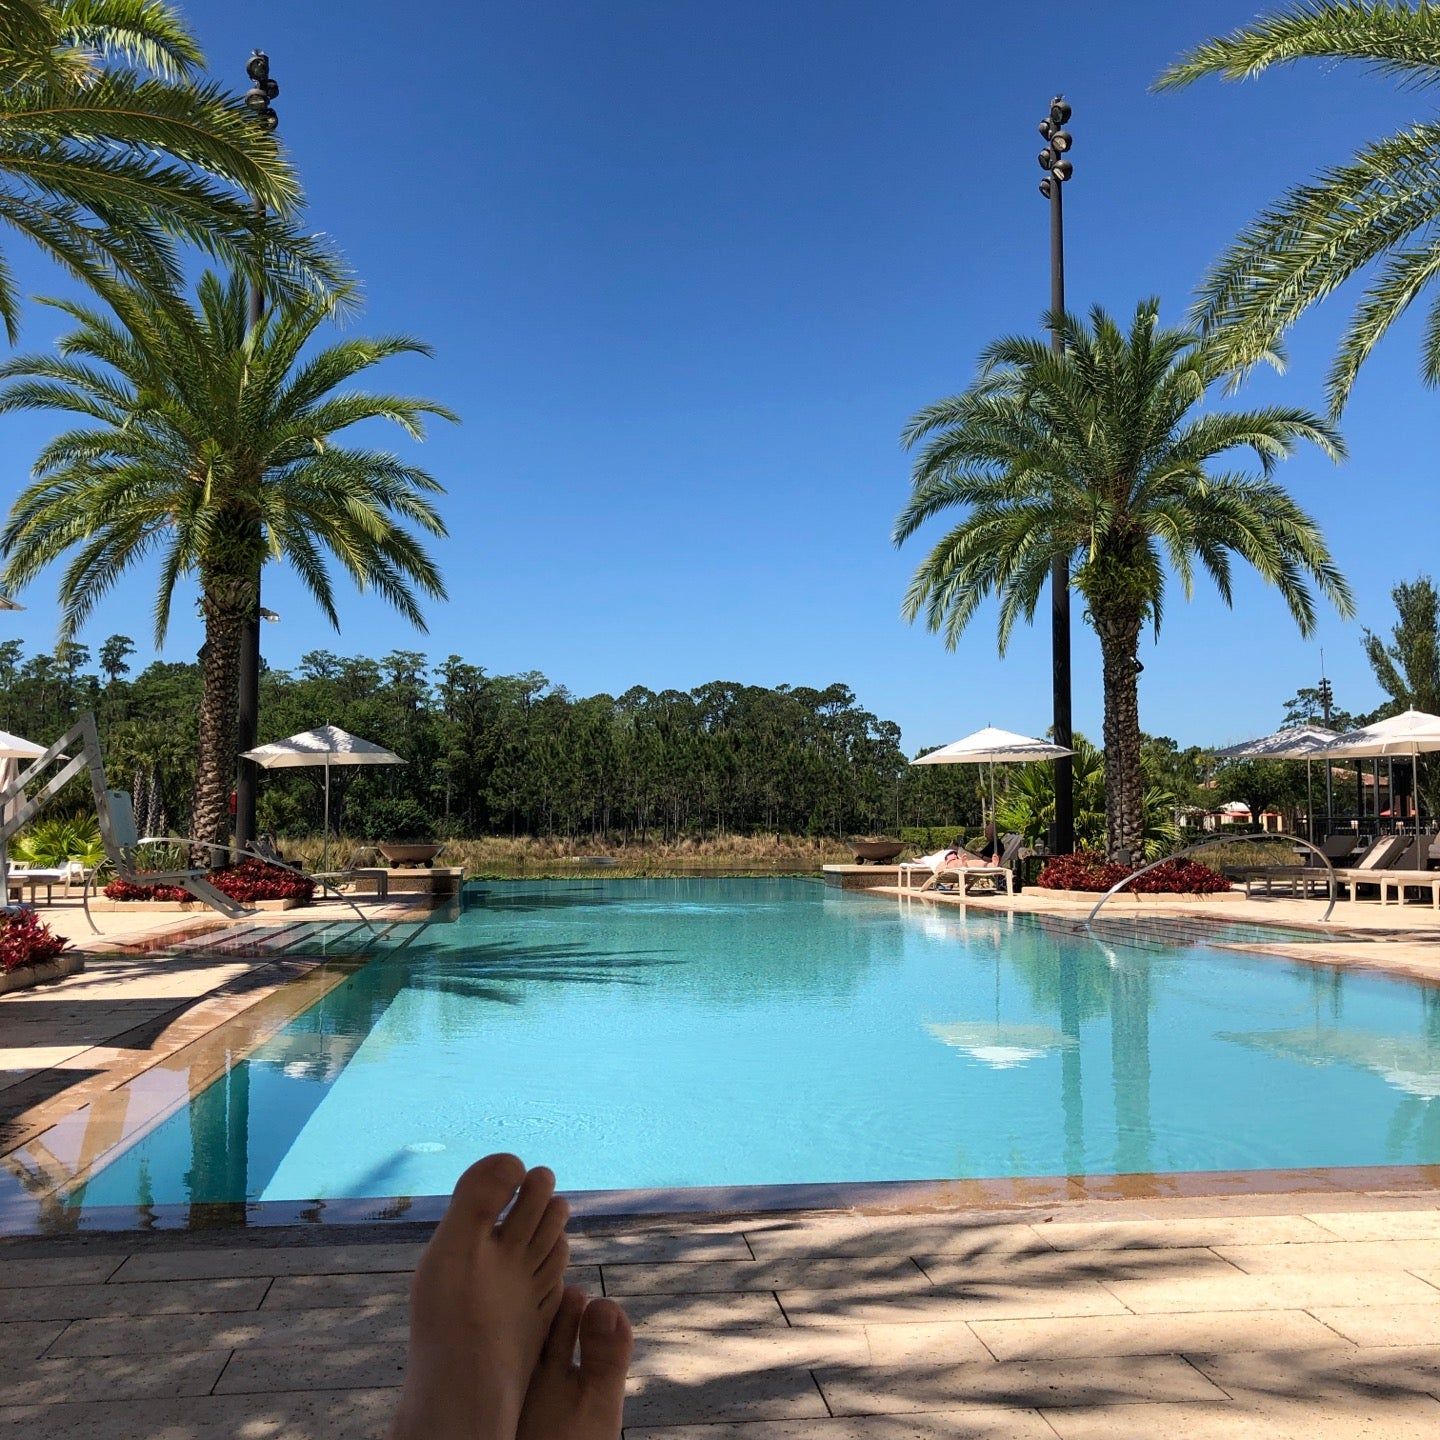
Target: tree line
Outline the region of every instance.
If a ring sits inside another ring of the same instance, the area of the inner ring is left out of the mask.
[[[975,766],[910,766],[898,725],[863,708],[847,686],[774,688],[717,681],[688,690],[633,688],[620,695],[578,696],[537,672],[499,676],[454,654],[435,666],[421,652],[398,650],[377,659],[315,650],[292,669],[267,669],[262,678],[262,741],[332,722],[397,752],[405,766],[333,771],[332,811],[341,828],[358,838],[474,838],[493,835],[639,840],[769,834],[826,836],[892,833],[902,826],[975,833],[981,824],[981,774]],[[111,783],[133,791],[151,823],[188,834],[202,675],[198,664],[157,661],[132,675],[135,645],[127,635],[111,635],[94,650],[69,640],[28,655],[21,640],[0,641],[0,728],[48,744],[88,708],[98,715]],[[1347,710],[1313,686],[1299,690],[1274,717],[1282,725],[1324,723],[1345,730],[1411,707],[1440,712],[1440,594],[1427,576],[1395,586],[1396,619],[1388,634],[1363,631],[1362,643],[1385,701],[1371,712]],[[1288,762],[1218,762],[1212,748],[1146,735],[1141,756],[1150,844],[1169,821],[1230,800],[1297,814],[1306,804],[1305,768]],[[261,828],[287,837],[319,832],[323,772],[304,768],[262,775]],[[1011,810],[1046,816],[1054,805],[1049,766],[1001,773]],[[1104,788],[1093,764],[1076,768],[1077,813],[1103,812]],[[1426,814],[1440,814],[1440,765],[1421,763],[1422,804]],[[1353,772],[1345,772],[1336,813],[1354,809]],[[77,810],[90,803],[79,783],[68,798]]]
[[[899,825],[934,825],[974,831],[980,824],[979,773],[972,767],[910,767],[897,724],[865,710],[848,687],[760,686],[718,680],[688,691],[635,687],[620,695],[579,696],[537,672],[498,676],[456,655],[434,666],[420,651],[396,651],[377,659],[318,650],[304,655],[294,670],[268,669],[261,682],[262,741],[331,722],[397,752],[406,765],[332,770],[332,824],[356,838],[412,839],[505,835],[663,841],[731,835],[839,835],[892,832]],[[188,834],[198,708],[204,680],[197,664],[156,661],[132,676],[133,641],[117,634],[95,652],[73,642],[27,656],[20,641],[0,642],[0,727],[44,743],[56,738],[85,708],[98,713],[111,784],[143,794],[172,830]],[[319,832],[324,772],[316,768],[262,773],[260,827],[287,837]],[[75,808],[89,802],[77,786]]]

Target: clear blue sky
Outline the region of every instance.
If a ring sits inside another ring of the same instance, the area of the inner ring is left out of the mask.
[[[1034,127],[1057,89],[1074,103],[1075,179],[1067,189],[1070,303],[1126,309],[1154,292],[1178,320],[1205,265],[1255,211],[1293,181],[1434,106],[1431,97],[1361,73],[1305,67],[1243,86],[1208,83],[1177,97],[1147,92],[1160,67],[1189,44],[1250,19],[1257,0],[1106,0],[1086,7],[978,6],[943,0],[605,0],[432,0],[426,4],[185,0],[216,71],[239,84],[252,46],[271,52],[284,136],[307,182],[313,225],[334,235],[366,286],[358,329],[411,331],[435,345],[437,360],[395,363],[389,381],[443,399],[465,417],[417,453],[447,486],[451,539],[439,549],[452,593],[421,638],[372,599],[344,600],[345,631],[332,637],[288,576],[267,579],[267,659],[282,667],[316,646],[378,655],[397,646],[460,653],[495,673],[537,669],[578,693],[689,686],[709,680],[852,686],[867,707],[901,722],[909,747],[949,740],[988,722],[1039,734],[1049,722],[1049,633],[1025,630],[998,662],[990,610],[954,654],[898,614],[919,544],[897,554],[887,536],[907,485],[897,434],[910,411],[967,383],[978,348],[999,333],[1034,327],[1048,299],[1047,234]],[[1344,425],[1353,457],[1344,469],[1304,456],[1283,476],[1321,521],[1359,597],[1361,624],[1389,627],[1389,586],[1435,565],[1434,442],[1440,399],[1420,385],[1413,323],[1384,346],[1365,374]],[[1175,596],[1141,682],[1144,728],[1190,743],[1220,743],[1273,727],[1285,697],[1319,677],[1321,645],[1341,704],[1366,709],[1379,698],[1359,649],[1359,628],[1327,615],[1316,641],[1301,642],[1276,597],[1242,582],[1233,613],[1205,589],[1188,608]],[[1290,375],[1252,385],[1248,396],[1320,404],[1320,379],[1344,311],[1333,301],[1294,332]],[[148,649],[149,572],[123,587],[85,639],[123,630]],[[1099,735],[1098,650],[1076,616],[1076,724]],[[12,491],[54,421],[12,417],[2,422]],[[39,583],[0,628],[47,644],[53,633],[53,587]],[[53,270],[11,245],[28,290],[62,289]],[[199,629],[182,603],[166,656],[193,656]],[[23,341],[44,345],[53,322],[32,308]]]

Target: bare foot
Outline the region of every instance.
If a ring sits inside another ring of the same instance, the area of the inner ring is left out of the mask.
[[[566,1288],[526,1396],[516,1440],[620,1440],[626,1375],[633,1347],[633,1332],[624,1311],[611,1299],[588,1301],[583,1289]],[[577,1339],[580,1353],[580,1365],[574,1363]]]
[[[554,1174],[546,1168],[527,1171],[517,1156],[500,1154],[481,1159],[460,1177],[448,1210],[423,1253],[411,1286],[410,1347],[403,1391],[389,1440],[513,1440],[526,1390],[561,1302],[569,1246],[563,1234],[569,1206],[554,1195]],[[502,1224],[499,1217],[514,1196],[514,1203]]]

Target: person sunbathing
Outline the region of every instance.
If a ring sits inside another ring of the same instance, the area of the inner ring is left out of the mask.
[[[947,851],[944,857],[943,866],[938,868],[952,868],[957,866],[962,868],[979,867],[990,868],[991,862],[966,849],[957,847]]]
[[[633,1332],[624,1311],[612,1300],[590,1299],[580,1287],[566,1287],[568,1204],[555,1194],[555,1174],[543,1166],[528,1170],[517,1156],[496,1153],[476,1162],[460,1176],[445,1214],[421,1256],[411,1286],[410,1339],[405,1379],[388,1440],[620,1440],[626,1376],[633,1347]]]

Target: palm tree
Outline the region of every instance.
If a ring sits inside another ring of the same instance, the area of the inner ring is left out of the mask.
[[[1192,415],[1219,374],[1193,331],[1158,326],[1157,301],[1140,303],[1127,335],[1097,306],[1087,323],[1070,314],[1045,317],[1064,343],[1058,354],[1044,341],[1018,336],[990,345],[971,389],[918,411],[902,435],[908,449],[924,443],[913,465],[913,491],[893,530],[898,545],[931,518],[961,508],[966,513],[935,545],[913,576],[903,607],[909,620],[921,615],[952,649],[988,595],[999,596],[999,644],[1003,654],[1017,619],[1031,620],[1054,560],[1066,561],[1100,641],[1103,656],[1106,846],[1111,858],[1140,855],[1146,835],[1137,686],[1139,636],[1147,620],[1159,630],[1169,566],[1188,598],[1197,563],[1230,603],[1232,555],[1237,555],[1279,590],[1303,634],[1312,631],[1316,615],[1307,577],[1346,615],[1352,600],[1316,525],[1270,475],[1276,462],[1307,440],[1335,459],[1343,454],[1342,440],[1324,421],[1298,408]],[[1262,473],[1210,472],[1211,462],[1235,450],[1253,451]]]
[[[59,355],[18,357],[0,368],[0,410],[61,410],[82,416],[82,425],[54,437],[36,459],[33,482],[17,499],[0,538],[5,585],[22,586],[63,555],[71,557],[61,579],[62,635],[73,635],[125,571],[153,555],[161,560],[154,614],[156,643],[163,642],[179,578],[196,577],[206,635],[192,832],[200,841],[223,840],[230,778],[234,771],[238,667],[242,625],[258,604],[257,581],[264,561],[288,561],[332,625],[339,626],[327,553],[361,589],[375,589],[420,629],[425,626],[415,593],[444,597],[439,571],[406,524],[437,536],[446,530],[429,497],[442,488],[430,475],[382,451],[337,443],[336,436],[369,419],[387,419],[420,440],[426,415],[455,418],[430,400],[336,389],[389,357],[430,351],[411,338],[349,339],[308,352],[306,347],[330,315],[330,302],[315,296],[293,298],[272,308],[254,329],[247,324],[246,281],[207,274],[200,282],[196,308],[178,298],[156,311],[134,290],[119,297],[118,320],[77,303],[50,301],[80,327],[59,341]]]
[[[1327,382],[1333,414],[1340,413],[1361,365],[1391,326],[1440,273],[1440,121],[1426,119],[1364,147],[1347,163],[1324,170],[1315,181],[1293,188],[1244,230],[1207,276],[1196,308],[1197,321],[1217,340],[1222,362],[1240,371],[1273,356],[1283,331],[1305,310],[1373,263],[1377,266],[1345,330]],[[1440,6],[1425,0],[1412,5],[1385,0],[1301,0],[1223,38],[1212,38],[1167,69],[1156,82],[1159,89],[1178,89],[1210,74],[1236,80],[1257,76],[1271,67],[1307,59],[1359,61],[1418,86],[1440,80]],[[1431,303],[1423,338],[1423,372],[1428,384],[1440,384],[1440,299]]]
[[[1001,833],[1018,832],[1034,843],[1043,840],[1055,820],[1055,771],[1051,765],[1014,766],[997,804],[997,822]],[[1106,830],[1104,753],[1083,735],[1076,734],[1073,740],[1075,754],[1072,767],[1074,802],[1073,809],[1077,839],[1082,849],[1103,845]],[[1144,842],[1136,858],[1153,861],[1173,852],[1180,844],[1181,832],[1176,819],[1177,803],[1175,796],[1147,775],[1142,796]]]
[[[192,35],[164,0],[6,0],[0,7],[0,220],[94,287],[105,292],[117,278],[159,295],[181,283],[176,240],[194,243],[232,263],[267,269],[271,288],[335,280],[335,264],[323,245],[285,220],[260,218],[253,201],[283,215],[294,213],[300,198],[297,181],[274,140],[240,102],[196,78],[203,59]],[[0,255],[0,320],[13,344],[20,305],[9,268]]]

